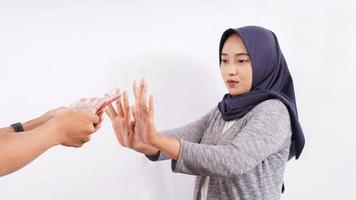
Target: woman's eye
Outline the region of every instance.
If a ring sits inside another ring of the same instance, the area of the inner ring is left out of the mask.
[[[227,63],[228,62],[227,59],[222,59],[223,64],[224,63]]]
[[[240,63],[245,63],[249,61],[247,60],[245,60],[241,59],[237,61]]]

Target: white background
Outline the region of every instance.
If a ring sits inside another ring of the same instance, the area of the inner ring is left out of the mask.
[[[356,199],[356,192],[353,185],[356,177],[355,143],[356,61],[356,4],[351,1],[340,3],[329,1],[210,1],[123,1],[89,0],[85,1],[63,0],[50,1],[0,0],[0,125],[5,126],[18,121],[25,121],[40,115],[50,109],[71,103],[81,97],[100,96],[115,86],[131,91],[131,81],[145,77],[148,81],[155,97],[156,109],[155,120],[158,129],[179,127],[200,117],[216,105],[226,91],[220,77],[218,62],[218,45],[221,34],[226,28],[248,25],[259,25],[273,30],[278,37],[294,80],[300,119],[306,136],[306,147],[299,161],[289,161],[285,176],[286,190],[281,199]],[[194,176],[171,173],[169,161],[156,163],[150,162],[143,156],[119,146],[107,117],[103,126],[82,149],[54,147],[24,168],[10,175],[0,178],[0,200],[34,199],[39,200],[84,199],[88,200],[105,199],[192,199]]]

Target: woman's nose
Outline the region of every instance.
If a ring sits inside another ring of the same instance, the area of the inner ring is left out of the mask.
[[[230,77],[231,76],[237,75],[237,70],[234,69],[236,68],[230,67],[227,73]]]
[[[234,76],[238,74],[236,72],[232,72],[227,75],[232,76]]]

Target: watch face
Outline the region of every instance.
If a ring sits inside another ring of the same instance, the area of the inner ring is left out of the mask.
[[[12,124],[11,127],[13,127],[16,133],[17,132],[23,132],[24,131],[23,127],[21,123],[14,123],[16,124]]]

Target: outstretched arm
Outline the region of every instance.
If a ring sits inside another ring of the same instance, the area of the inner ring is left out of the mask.
[[[41,116],[28,121],[22,124],[24,129],[24,131],[28,131],[38,127],[42,125],[52,118],[56,115],[60,114],[62,112],[67,108],[63,107],[60,107],[55,109],[54,109],[47,112]],[[14,129],[13,128],[9,126],[9,127],[0,128],[0,136],[6,134],[10,134],[15,133]]]
[[[254,114],[240,133],[235,138],[230,141],[222,141],[216,145],[199,144],[160,134],[155,129],[153,119],[154,104],[152,94],[149,99],[149,105],[147,105],[147,84],[143,83],[142,89],[139,89],[139,94],[136,102],[135,117],[137,125],[140,128],[138,132],[144,143],[151,145],[164,153],[168,156],[173,159],[173,170],[177,172],[195,175],[230,177],[244,173],[251,169],[263,160],[278,150],[282,145],[291,135],[289,116],[287,108],[280,102],[275,102],[266,104],[262,104],[263,106],[256,109]]]
[[[77,111],[70,109],[68,109],[42,125],[28,131],[23,132],[19,134],[13,134],[6,132],[0,135],[0,176],[8,174],[21,168],[29,163],[43,153],[48,149],[53,146],[60,144],[73,147],[80,147],[86,142],[90,140],[90,135],[98,129],[93,126],[101,122],[100,121],[99,117],[86,111]]]

